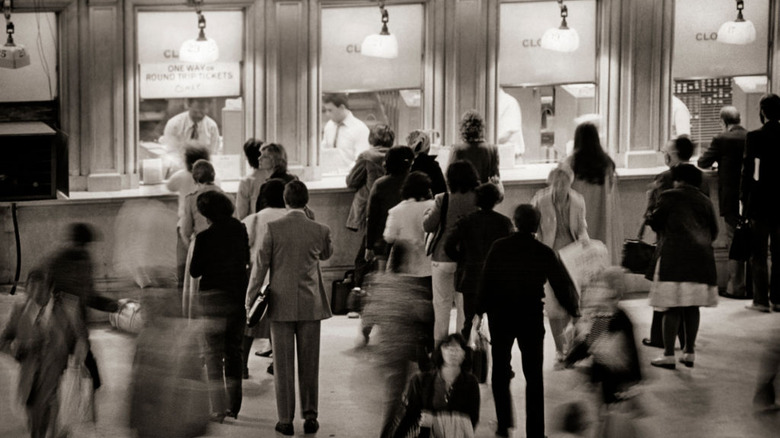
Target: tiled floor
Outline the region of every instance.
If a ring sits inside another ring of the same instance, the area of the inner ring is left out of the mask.
[[[651,368],[648,361],[661,351],[639,346],[645,379],[642,397],[648,415],[637,422],[646,437],[771,437],[780,435],[780,414],[754,415],[751,403],[761,353],[768,345],[777,348],[780,338],[780,314],[759,314],[744,309],[745,301],[723,299],[717,308],[703,309],[695,368],[672,371]],[[376,437],[381,424],[382,380],[372,360],[372,348],[354,349],[359,321],[338,316],[324,322],[320,380],[320,430],[317,437]],[[96,436],[119,437],[132,436],[127,427],[128,386],[131,375],[135,338],[115,332],[107,325],[92,326],[91,339],[106,384],[97,394],[98,414]],[[244,406],[238,419],[212,426],[208,436],[253,437],[273,437],[276,411],[272,377],[264,372],[270,360],[252,355],[250,361],[250,379],[244,382]],[[555,437],[556,408],[569,400],[588,400],[591,394],[580,373],[574,370],[552,371],[553,345],[549,334],[546,339],[545,370],[545,386],[548,436]],[[24,416],[12,406],[17,371],[14,361],[3,356],[0,360],[0,437],[25,437]],[[652,311],[644,298],[625,300],[624,305],[634,321],[637,341],[647,334]],[[495,415],[490,385],[482,385],[481,419],[477,429],[477,437],[492,437],[495,426]],[[512,383],[518,422],[522,426],[524,420],[524,389],[519,352],[515,351],[513,367],[519,373]],[[0,326],[4,324],[13,297],[3,294],[0,298]],[[302,421],[295,420],[297,436],[303,436]],[[512,436],[525,436],[521,427]]]

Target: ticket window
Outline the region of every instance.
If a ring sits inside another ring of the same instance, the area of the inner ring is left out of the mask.
[[[572,151],[575,126],[584,119],[600,124],[597,97],[597,56],[596,43],[597,31],[597,5],[595,0],[565,1],[568,11],[567,24],[578,32],[580,46],[572,52],[556,52],[541,47],[541,37],[548,28],[560,26],[561,20],[558,3],[554,1],[504,2],[500,5],[500,41],[498,63],[498,83],[496,117],[496,137],[502,157],[515,157],[515,163],[543,163],[560,161]]]
[[[381,29],[381,13],[375,2],[368,2],[366,6],[344,7],[322,7],[321,14],[321,97],[332,96],[346,98],[344,107],[350,112],[346,114],[340,104],[320,102],[322,110],[319,129],[320,165],[323,175],[338,175],[348,173],[358,153],[368,147],[367,131],[377,124],[386,124],[395,132],[395,144],[406,144],[406,137],[411,131],[423,128],[423,65],[425,13],[423,4],[387,5],[389,31],[396,36],[398,43],[398,57],[391,59],[362,56],[360,47],[366,36],[379,33]],[[336,120],[348,117],[348,122]]]
[[[219,48],[219,58],[216,62],[200,63],[183,62],[179,58],[179,49],[184,41],[197,36],[197,17],[194,11],[169,12],[165,11],[138,11],[137,16],[137,68],[138,86],[137,129],[139,168],[143,182],[154,183],[183,167],[182,152],[187,145],[206,147],[212,154],[212,161],[217,169],[217,177],[223,180],[237,179],[241,176],[242,146],[245,139],[243,125],[244,116],[242,80],[244,73],[244,12],[240,10],[230,11],[207,11],[202,12],[207,20],[206,36],[215,40]],[[198,118],[202,113],[203,117],[196,128],[192,126],[193,117]],[[149,177],[159,169],[161,165],[161,178]],[[194,114],[187,122],[185,114]]]
[[[717,40],[719,27],[725,22],[734,20],[736,16],[735,2],[711,2],[704,0],[675,1],[675,22],[674,26],[669,131],[670,138],[685,134],[690,136],[698,147],[698,153],[706,149],[715,135],[722,131],[719,115],[721,107],[732,105],[741,113],[742,126],[749,130],[761,127],[758,103],[762,95],[768,92],[768,32],[770,11],[769,0],[755,0],[745,3],[744,18],[753,22],[756,32],[755,41],[744,45],[726,44]]]

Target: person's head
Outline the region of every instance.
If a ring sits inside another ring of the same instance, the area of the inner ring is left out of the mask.
[[[265,208],[285,208],[284,194],[285,184],[284,180],[273,178],[262,184],[256,203],[255,211],[259,212]]]
[[[93,227],[86,223],[71,223],[68,228],[68,238],[71,243],[77,246],[85,246],[93,241],[97,240],[97,233]]]
[[[681,135],[668,142],[664,149],[664,155],[666,164],[671,167],[681,163],[685,163],[689,161],[693,154],[695,146],[691,139],[686,135]]]
[[[485,122],[481,114],[475,110],[469,110],[464,113],[461,119],[460,126],[460,132],[462,140],[467,143],[475,143],[484,141]]]
[[[414,154],[410,148],[406,146],[397,146],[389,149],[385,157],[385,164],[384,164],[386,172],[390,175],[402,175],[409,172],[414,159]]]
[[[184,155],[184,160],[187,171],[191,173],[193,168],[194,163],[199,160],[204,160],[208,161],[210,158],[210,153],[208,149],[203,147],[197,146],[186,146],[183,153]]]
[[[422,171],[416,171],[410,173],[406,178],[402,186],[402,192],[401,190],[402,199],[413,199],[416,201],[420,201],[432,198],[431,187],[432,183],[430,177]]]
[[[522,234],[532,234],[537,232],[539,226],[541,215],[538,209],[530,204],[520,204],[515,210],[513,216],[513,221],[518,232]]]
[[[433,364],[436,369],[441,369],[444,365],[460,367],[462,372],[470,372],[471,368],[471,348],[469,348],[466,341],[460,333],[454,333],[449,335],[440,342],[432,354],[432,358]]]
[[[298,180],[294,180],[286,184],[285,186],[283,195],[286,206],[291,209],[303,209],[307,204],[309,199],[309,195],[307,187],[304,183]]]
[[[40,268],[39,267],[31,270],[28,274],[25,289],[28,299],[30,299],[40,306],[45,306],[48,302],[53,291],[53,284],[51,278],[48,274],[46,269]]]
[[[334,93],[330,94],[325,94],[322,99],[323,103],[323,109],[327,118],[331,120],[335,123],[340,123],[346,118],[348,109],[348,99],[346,94],[340,93]]]
[[[478,174],[474,166],[471,162],[464,160],[456,160],[448,166],[446,174],[447,184],[451,193],[466,193],[475,189],[479,184],[479,179]]]
[[[212,223],[220,222],[230,218],[234,211],[234,206],[232,201],[223,192],[211,190],[201,193],[197,198],[196,203],[198,211],[207,219]]]
[[[264,142],[253,138],[251,138],[244,143],[243,148],[247,161],[252,168],[257,169],[259,166],[259,160],[261,153],[261,148]]]
[[[780,96],[773,93],[763,95],[759,103],[762,124],[769,121],[780,121]]]
[[[741,123],[741,119],[740,114],[736,107],[732,106],[725,106],[720,109],[719,115],[721,121],[726,128],[733,125],[738,125]]]
[[[575,176],[594,184],[603,185],[607,173],[610,168],[614,168],[614,164],[611,159],[603,149],[600,140],[597,126],[591,122],[585,122],[578,125],[575,131],[571,166]]]
[[[193,179],[196,183],[201,184],[209,184],[214,182],[215,178],[215,170],[213,166],[209,161],[202,159],[195,161],[192,167],[192,171]]]
[[[200,122],[205,117],[205,113],[207,106],[207,102],[202,99],[189,99],[187,102],[187,107],[189,116],[192,121],[196,122]]]
[[[425,132],[421,130],[413,130],[407,137],[407,144],[413,151],[416,156],[422,154],[427,155],[430,149],[430,139],[429,135]]]
[[[496,184],[489,182],[479,185],[475,190],[476,206],[481,209],[487,211],[493,210],[494,206],[501,200],[501,194]]]
[[[693,165],[691,164],[679,164],[672,167],[671,170],[672,179],[676,188],[678,185],[686,184],[695,187],[700,187],[702,182],[702,172]]]
[[[370,130],[369,136],[368,140],[371,145],[375,147],[385,147],[389,148],[392,147],[395,140],[395,133],[388,125],[384,124],[375,124]]]
[[[562,197],[567,194],[572,184],[575,175],[569,166],[562,163],[561,165],[551,170],[548,176],[547,183],[552,189],[556,197]]]
[[[622,268],[616,266],[612,266],[602,270],[595,275],[593,277],[583,291],[582,302],[582,308],[594,312],[603,312],[612,313],[616,310],[618,302],[620,301],[626,288],[624,272]]]
[[[260,149],[259,164],[259,168],[262,169],[270,170],[274,173],[287,173],[287,156],[285,148],[281,144],[275,143],[269,143],[263,145]]]

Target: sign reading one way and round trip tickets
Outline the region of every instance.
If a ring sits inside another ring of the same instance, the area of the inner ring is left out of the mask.
[[[175,63],[153,63],[140,65],[140,98],[145,99],[157,99],[203,97],[235,96],[240,94],[240,64],[236,62],[230,62],[201,64],[183,63],[173,62]]]

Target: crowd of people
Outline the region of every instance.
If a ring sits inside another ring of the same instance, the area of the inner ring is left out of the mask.
[[[507,437],[516,425],[510,382],[515,376],[511,363],[515,341],[520,349],[525,380],[525,432],[528,437],[545,437],[543,361],[546,314],[555,346],[556,369],[571,367],[588,357],[590,379],[600,385],[603,404],[629,406],[642,376],[631,322],[618,303],[626,287],[620,265],[622,233],[614,162],[602,147],[596,125],[586,121],[576,128],[572,153],[548,174],[547,187],[514,208],[511,220],[493,209],[505,199],[496,147],[485,142],[485,123],[480,114],[469,110],[461,120],[462,143],[455,146],[445,173],[429,154],[430,140],[423,130],[409,133],[406,145],[396,145],[393,128],[379,123],[365,133],[368,148],[358,148],[342,163],[352,165],[346,182],[355,192],[345,227],[363,236],[355,262],[355,286],[365,291],[359,344],[378,343],[377,356],[388,382],[380,437],[471,437],[480,418],[480,387],[471,369],[476,333],[488,331],[492,346],[491,385],[497,420],[496,436]],[[149,421],[173,421],[148,412],[168,412],[157,394],[135,389],[131,422],[141,436],[195,436],[204,430],[192,424],[238,417],[242,404],[242,380],[248,378],[249,351],[255,338],[268,338],[273,373],[280,435],[294,435],[297,382],[304,433],[317,433],[321,321],[333,316],[319,264],[334,253],[330,227],[316,222],[306,185],[288,171],[284,146],[250,139],[243,148],[252,173],[240,181],[235,201],[220,189],[207,149],[188,145],[183,152],[185,167],[171,177],[167,187],[179,193],[177,263],[178,293],[149,298],[147,327],[138,342],[136,382],[156,381],[155,366],[164,363],[191,404],[186,427],[148,428]],[[651,365],[668,369],[676,368],[675,342],[678,337],[683,351],[678,363],[693,368],[701,306],[716,306],[718,297],[716,265],[712,244],[718,235],[718,219],[701,171],[690,162],[696,145],[685,135],[673,139],[663,148],[669,170],[655,177],[642,223],[657,232],[659,245],[646,273],[652,283],[648,301],[655,311],[650,336],[642,343],[665,350]],[[27,301],[17,306],[0,338],[0,347],[22,363],[18,400],[27,407],[32,437],[53,437],[57,413],[54,407],[60,377],[71,359],[86,366],[96,391],[101,382],[86,328],[86,306],[115,313],[122,305],[95,293],[88,245],[96,234],[86,223],[70,226],[69,244],[28,274]],[[745,216],[753,232],[749,261],[752,284],[746,283],[744,262],[730,262],[726,297],[753,296],[752,311],[780,311],[780,263],[772,263],[771,281],[767,272],[767,240],[780,255],[780,210],[770,197],[780,185],[775,169],[780,138],[780,96],[768,95],[760,101],[763,128],[749,133],[739,126],[739,114],[732,106],[721,110],[724,131],[699,158],[701,168],[719,162],[719,202],[730,240]],[[576,243],[586,246],[599,240],[607,247],[607,265],[585,281],[570,274],[557,252]],[[325,131],[332,148],[363,131],[350,128],[350,115],[340,100],[328,98],[325,106],[343,118]],[[258,327],[246,327],[248,310],[260,295],[266,299],[269,308]],[[194,385],[203,369],[195,363],[204,363],[208,377],[200,393]],[[176,290],[161,274],[155,286]],[[178,340],[157,351],[167,335]],[[177,326],[182,317],[201,324]],[[767,404],[765,387],[755,400]],[[208,409],[204,419],[193,414]]]

